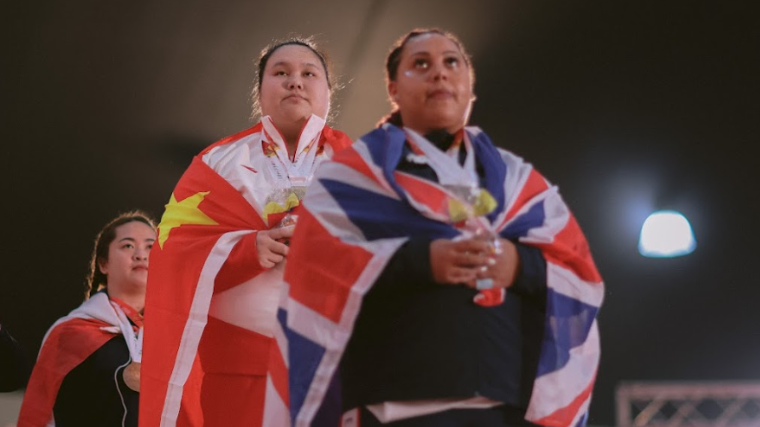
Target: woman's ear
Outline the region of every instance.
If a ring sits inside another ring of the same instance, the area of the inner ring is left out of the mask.
[[[398,98],[397,83],[393,81],[389,81],[388,84],[387,89],[389,96],[394,103],[397,103]]]
[[[108,274],[107,270],[108,264],[107,260],[98,259],[97,263],[99,269],[102,274],[106,275]]]

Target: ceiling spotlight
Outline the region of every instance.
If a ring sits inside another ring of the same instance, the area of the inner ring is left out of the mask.
[[[691,227],[688,220],[679,212],[666,210],[652,213],[645,221],[642,227],[639,242],[639,251],[643,256],[652,257],[675,257],[690,254],[696,247],[696,241]]]

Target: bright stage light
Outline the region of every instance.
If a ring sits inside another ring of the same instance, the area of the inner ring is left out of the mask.
[[[653,213],[647,218],[642,226],[639,243],[639,252],[643,255],[649,257],[674,257],[690,254],[696,247],[696,241],[691,227],[687,219],[681,214],[675,211],[658,211]]]

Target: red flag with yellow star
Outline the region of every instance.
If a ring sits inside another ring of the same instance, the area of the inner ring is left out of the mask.
[[[270,158],[265,151],[258,152],[258,147],[266,148],[260,124],[248,130],[224,139],[209,147],[196,157],[175,188],[158,228],[157,244],[151,252],[145,311],[145,328],[142,360],[139,422],[141,427],[178,426],[270,427],[288,425],[288,394],[286,361],[280,351],[269,351],[282,336],[278,335],[276,315],[284,262],[269,270],[261,267],[257,258],[256,231],[271,228],[264,220],[267,216],[266,205],[253,203],[232,183],[244,178],[251,187],[266,189],[270,184],[262,172]],[[313,134],[301,139],[319,138],[319,156],[329,157],[328,153],[347,147],[352,141],[344,134],[324,126],[313,130]],[[230,178],[214,166],[209,166],[207,156],[215,150],[223,150],[225,159],[233,158],[232,167],[246,169],[240,176]],[[269,225],[278,223],[270,214]],[[321,150],[327,143],[331,150]]]
[[[204,373],[198,354],[206,343],[201,343],[202,333],[207,326],[207,314],[212,294],[225,284],[239,283],[260,273],[262,269],[256,259],[243,259],[246,248],[255,247],[255,231],[267,228],[258,214],[239,192],[200,159],[196,157],[175,188],[158,229],[158,245],[152,250],[145,310],[145,328],[141,382],[140,425],[149,426],[165,425],[166,420],[175,419],[169,425],[200,425],[204,423],[200,402],[202,390],[200,386]]]

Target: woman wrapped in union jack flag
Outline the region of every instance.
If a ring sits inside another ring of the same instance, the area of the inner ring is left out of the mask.
[[[288,346],[280,351],[288,357],[291,419],[295,426],[474,426],[579,426],[585,422],[599,360],[599,342],[596,316],[603,299],[603,283],[578,224],[555,187],[520,156],[495,146],[480,128],[467,126],[473,101],[474,71],[469,55],[454,34],[438,29],[417,29],[405,35],[391,48],[386,64],[387,90],[395,110],[373,130],[321,167],[304,202],[285,274],[287,297],[281,301],[280,326]]]
[[[330,97],[335,86],[326,56],[310,39],[294,38],[273,43],[261,52],[253,97],[258,124],[209,146],[197,155],[174,189],[158,227],[158,242],[152,260],[146,304],[146,327],[140,408],[140,426],[282,426],[288,424],[286,363],[277,352],[272,352],[281,281],[298,208],[317,167],[334,153],[352,143],[346,135],[326,125],[330,108]]]

